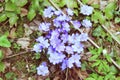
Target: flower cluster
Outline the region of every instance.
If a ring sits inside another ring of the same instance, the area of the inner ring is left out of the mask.
[[[81,67],[81,65],[80,58],[81,60],[80,54],[84,49],[84,45],[82,43],[83,41],[87,41],[88,39],[88,34],[86,33],[78,33],[78,32],[73,30],[74,28],[76,29],[80,28],[81,26],[82,25],[86,27],[91,27],[92,25],[89,20],[83,20],[82,24],[77,20],[72,20],[72,16],[74,15],[72,10],[68,8],[67,10],[66,8],[66,14],[62,14],[62,12],[60,11],[55,10],[53,7],[48,7],[48,8],[44,10],[44,17],[49,18],[54,18],[52,22],[51,23],[47,22],[40,23],[39,30],[43,32],[44,35],[39,37],[36,39],[37,43],[38,44],[35,44],[33,49],[36,53],[41,52],[44,50],[46,51],[49,56],[49,62],[53,64],[54,65],[59,64],[61,65],[61,69],[63,70],[67,68],[71,68],[75,66],[77,67]],[[48,68],[47,66],[42,64],[38,68],[37,66],[37,71],[38,75],[43,75],[43,76],[48,73],[49,73]],[[74,27],[73,29],[69,28],[72,26]],[[87,24],[88,23],[90,24]],[[44,70],[46,71],[43,71]]]
[[[81,13],[85,15],[91,15],[93,11],[93,7],[86,5],[82,5],[81,9]]]

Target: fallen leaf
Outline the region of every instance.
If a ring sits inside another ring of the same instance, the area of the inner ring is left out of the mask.
[[[22,17],[27,15],[28,14],[28,10],[24,8],[21,8],[21,15]]]
[[[17,44],[21,45],[21,48],[24,49],[26,48],[27,49],[30,44],[30,38],[26,37],[28,38],[20,38],[17,40]]]
[[[15,38],[15,34],[16,28],[12,28],[8,37],[12,38],[13,40]]]
[[[12,50],[9,48],[3,48],[1,49],[4,55],[4,57],[6,57],[12,54]]]
[[[27,24],[24,24],[25,30],[25,35],[26,37],[33,33],[33,32]]]
[[[104,10],[104,9],[108,3],[107,1],[103,1],[101,0],[100,3],[100,9],[103,10]]]

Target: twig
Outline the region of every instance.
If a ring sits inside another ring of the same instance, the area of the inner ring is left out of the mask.
[[[66,72],[66,76],[65,80],[68,80],[68,73],[69,69],[67,68]]]
[[[26,54],[32,51],[33,50],[27,50],[22,52],[21,52],[17,54],[11,55],[9,56],[4,58],[4,60],[7,59],[15,57],[21,55]]]
[[[80,70],[76,70],[76,68],[73,68],[74,70],[77,74],[80,79],[80,80],[84,80],[84,78],[80,72]]]
[[[107,29],[105,25],[102,25],[102,26],[111,36],[120,46],[120,41]]]
[[[60,8],[56,6],[55,2],[54,4],[52,0],[49,0],[50,3],[58,10],[62,12],[62,14],[64,14]],[[96,48],[100,48],[92,39],[88,38],[88,39]],[[113,64],[119,69],[120,69],[120,66],[111,58],[110,58]],[[79,29],[78,30],[79,32],[83,32]],[[78,0],[77,0],[80,4],[82,3]],[[107,29],[106,28],[106,30],[107,30]],[[116,40],[116,39],[115,38],[115,40]],[[117,42],[118,42],[118,41],[117,40]]]
[[[111,58],[110,58],[113,64],[120,70],[120,66]]]
[[[79,0],[77,0],[78,3],[82,6],[83,6],[83,3]]]

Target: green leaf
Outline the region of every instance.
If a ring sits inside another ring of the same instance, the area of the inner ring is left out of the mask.
[[[0,62],[3,58],[3,54],[1,50],[0,51]]]
[[[28,0],[18,0],[14,2],[16,3],[15,4],[18,6],[22,7],[27,4]]]
[[[102,53],[103,49],[101,46],[100,48],[98,48],[97,54],[100,55]]]
[[[96,62],[92,64],[92,67],[98,66],[101,62],[102,61],[98,60]]]
[[[74,0],[65,0],[66,2],[67,7],[70,8],[78,8],[77,2]]]
[[[111,66],[110,67],[110,71],[115,74],[117,74],[119,72],[115,66],[113,65]]]
[[[1,77],[0,80],[3,80]]]
[[[102,71],[104,66],[103,65],[101,62],[98,67],[98,72]]]
[[[41,57],[40,53],[36,53],[35,55],[35,59],[40,59],[40,55]]]
[[[105,22],[105,16],[102,15],[104,14],[100,11],[95,10],[91,17],[91,20],[95,22],[95,23],[99,23],[98,22],[102,24]],[[99,16],[98,17],[98,15],[99,15]]]
[[[32,0],[31,3],[32,1],[31,5],[32,3],[31,7],[32,9],[37,10],[41,7],[39,1],[40,0]]]
[[[4,72],[4,71],[6,67],[4,63],[2,62],[0,62],[0,72]]]
[[[89,77],[91,78],[87,78],[84,80],[94,80],[96,79]]]
[[[100,36],[104,38],[106,35],[106,34],[101,26],[99,26],[95,28],[95,31],[94,29],[92,35],[96,37],[100,37]]]
[[[55,3],[60,7],[64,7],[66,4],[66,0],[54,0],[54,4]]]
[[[105,54],[105,56],[108,62],[111,62],[111,58],[109,54]]]
[[[83,5],[84,4],[87,4],[89,0],[82,0]]]
[[[6,14],[0,14],[0,22],[2,22],[6,20],[7,18]]]
[[[120,79],[119,75],[115,80],[120,80]]]
[[[115,2],[111,2],[113,3],[110,3],[106,6],[104,10],[105,14],[105,15],[107,18],[109,20],[113,18],[113,14],[115,10],[116,6],[116,3]]]
[[[0,46],[5,47],[10,47],[11,45],[11,44],[8,40],[6,35],[4,35],[0,37]]]
[[[31,9],[30,10],[28,13],[27,18],[31,21],[36,15],[35,10]]]
[[[10,0],[5,0],[5,2],[8,2]]]
[[[92,61],[97,59],[98,57],[98,55],[93,55],[92,58],[91,56],[89,60]]]
[[[15,73],[11,72],[9,72],[5,74],[5,76],[7,80],[11,80],[15,79],[16,76]]]
[[[110,67],[109,66],[105,60],[102,61],[104,72],[109,72],[110,71]]]
[[[5,11],[16,11],[17,10],[17,6],[13,3],[11,2],[7,2],[5,5]]]
[[[120,23],[120,17],[115,17],[115,23]]]
[[[13,25],[17,22],[18,18],[17,16],[13,16],[9,18],[9,21],[10,25]]]
[[[99,80],[104,80],[104,77],[103,76],[99,76],[98,79]]]
[[[11,0],[12,3],[18,2],[15,0]]]

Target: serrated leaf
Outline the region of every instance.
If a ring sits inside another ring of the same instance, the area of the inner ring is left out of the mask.
[[[36,14],[35,10],[31,9],[30,10],[28,13],[27,18],[31,21],[36,15]]]
[[[94,55],[91,57],[90,58],[89,60],[91,60],[89,61],[96,60],[97,57],[98,59],[98,55]]]
[[[98,67],[98,72],[102,71],[103,67],[104,67],[102,63],[100,63]]]
[[[110,70],[110,68],[106,61],[102,61],[104,68],[103,66],[104,71],[109,72]]]
[[[2,22],[6,20],[7,18],[6,14],[0,14],[0,22]]]
[[[101,53],[102,53],[103,49],[101,46],[100,49],[99,47],[97,52],[99,56]]]
[[[17,16],[13,16],[9,18],[9,21],[10,25],[13,25],[17,22],[18,18]]]
[[[108,62],[111,62],[111,59],[110,55],[106,54],[105,55],[105,56]]]
[[[114,65],[110,66],[110,68],[112,73],[117,74],[119,72],[115,66]]]
[[[102,61],[98,60],[96,62],[92,64],[92,67],[98,66],[101,62]]]
[[[4,72],[6,67],[4,63],[2,62],[0,62],[0,72]]]
[[[5,47],[10,47],[11,45],[11,44],[8,40],[6,35],[4,35],[0,37],[0,46]]]

